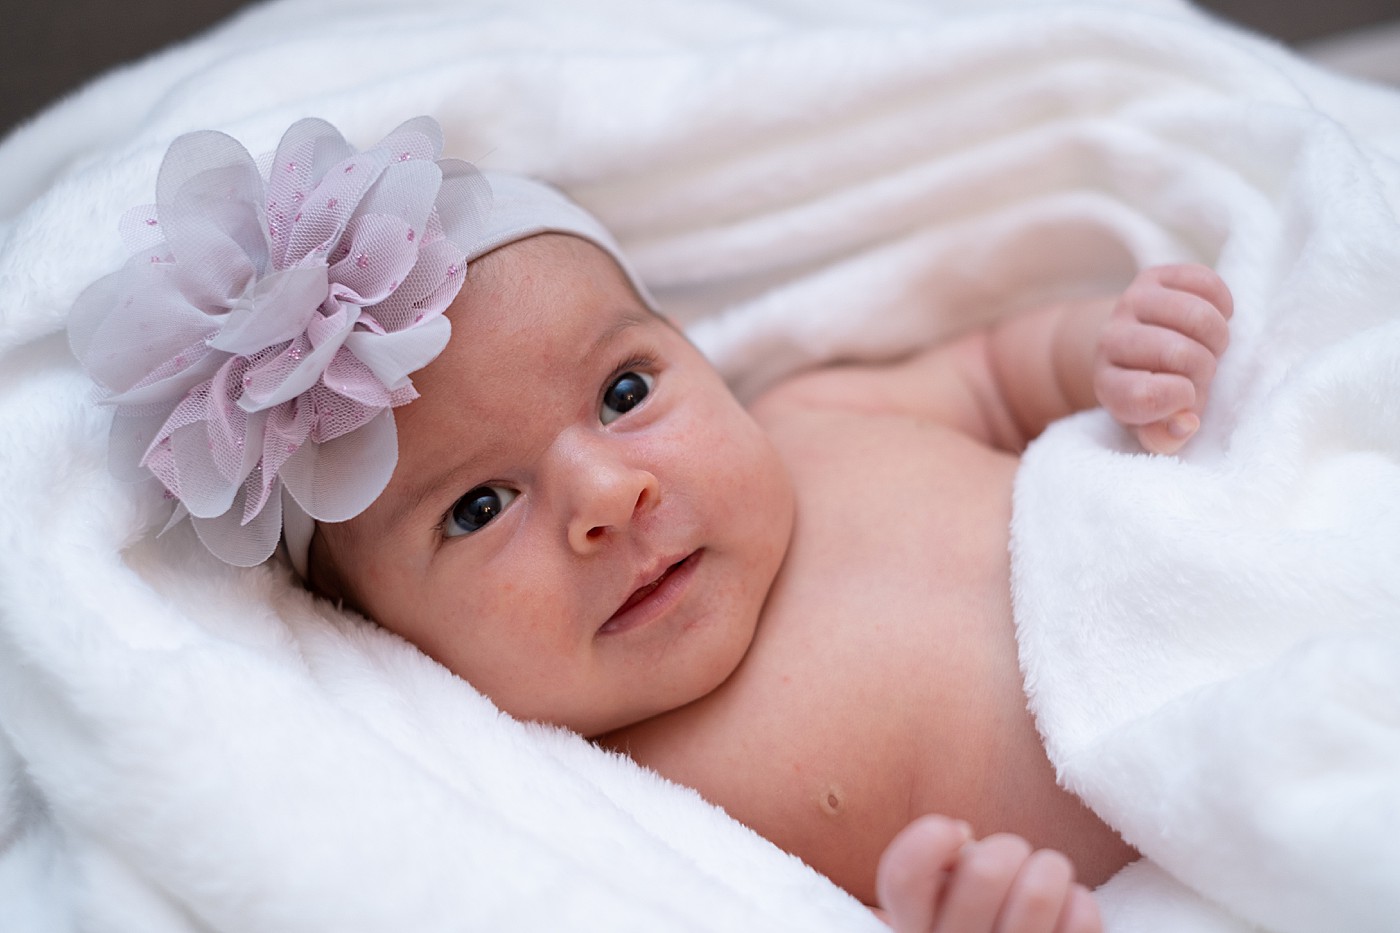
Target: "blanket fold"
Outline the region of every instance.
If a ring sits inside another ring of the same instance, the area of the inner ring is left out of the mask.
[[[1397,546],[1400,522],[1400,93],[1336,77],[1177,2],[831,0],[805,6],[772,0],[525,0],[507,5],[443,0],[273,0],[199,38],[99,80],[0,143],[0,549],[0,896],[7,930],[881,929],[865,907],[694,795],[566,733],[518,723],[402,641],[299,590],[286,570],[218,565],[180,527],[158,537],[169,508],[154,489],[118,483],[105,468],[108,419],[67,350],[64,319],[80,289],[125,259],[116,224],[127,207],[150,201],[160,155],[179,132],[216,127],[260,153],[297,117],[324,116],[360,146],[418,112],[441,120],[450,154],[558,183],[613,229],[662,305],[676,315],[743,397],[824,359],[893,356],[1047,299],[1119,288],[1144,264],[1190,259],[1215,264],[1237,296],[1231,339],[1200,434],[1179,458],[1145,457],[1098,411],[1055,425],[1028,452],[1017,482],[1013,531],[1014,601],[1028,696],[1059,776],[1147,856],[1100,891],[1111,930],[1381,930],[1400,913],[1400,729]]]

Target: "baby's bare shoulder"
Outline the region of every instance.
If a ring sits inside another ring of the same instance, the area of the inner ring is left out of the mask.
[[[767,390],[750,404],[750,409],[759,419],[780,419],[826,411],[880,411],[887,406],[892,387],[888,385],[890,374],[897,366],[892,363],[831,363],[797,373],[782,380]]]
[[[898,416],[936,422],[986,443],[991,437],[981,390],[985,382],[986,359],[982,335],[973,335],[902,358],[883,362],[833,363],[798,373],[775,385],[752,402],[749,409],[759,423],[771,429],[794,419],[803,419],[822,413]]]

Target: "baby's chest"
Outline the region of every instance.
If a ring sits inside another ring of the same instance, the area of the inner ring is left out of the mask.
[[[873,883],[874,865],[886,842],[909,818],[911,805],[941,749],[955,741],[975,712],[969,705],[1004,659],[1010,624],[1007,542],[1012,461],[1004,461],[947,431],[900,433],[898,425],[834,424],[841,439],[818,458],[803,439],[781,438],[780,448],[793,459],[798,508],[795,538],[745,664],[713,710],[731,766],[709,773],[710,793],[736,816],[856,892]],[[1013,663],[1011,689],[1020,693]]]
[[[905,639],[927,645],[926,630],[945,616],[986,611],[985,596],[1004,596],[1008,583],[1011,491],[1017,460],[945,427],[900,416],[836,415],[808,422],[778,438],[779,448],[789,466],[798,503],[795,533],[771,608],[809,629],[814,618],[831,621],[830,637],[840,640],[879,637],[902,653]],[[878,631],[849,628],[854,619],[880,625]]]

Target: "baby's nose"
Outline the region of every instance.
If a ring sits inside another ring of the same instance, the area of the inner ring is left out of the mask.
[[[625,530],[641,515],[654,508],[659,500],[660,492],[656,476],[649,470],[600,456],[578,464],[574,468],[574,505],[569,520],[567,532],[570,546],[578,553],[589,553],[604,545],[609,537]]]

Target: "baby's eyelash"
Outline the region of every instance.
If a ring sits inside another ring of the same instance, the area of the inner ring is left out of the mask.
[[[437,520],[432,527],[432,531],[437,542],[441,543],[450,539],[447,533],[447,524],[452,518],[452,513],[461,497],[451,502]]]
[[[603,390],[624,373],[636,370],[652,370],[656,365],[656,358],[649,354],[638,354],[617,365],[603,382]]]
[[[488,484],[477,484],[461,489],[449,503],[433,525],[432,530],[439,542],[448,540],[447,528],[448,524],[452,519],[455,508],[467,491],[481,485],[490,485]]]
[[[501,507],[501,511],[520,494],[506,482],[490,482],[474,485],[451,503],[433,528],[440,542],[451,538],[465,535],[454,535],[450,533],[450,523],[454,521],[457,507],[473,492],[480,490],[500,490],[508,493],[508,497]],[[494,520],[494,517],[486,522]]]

